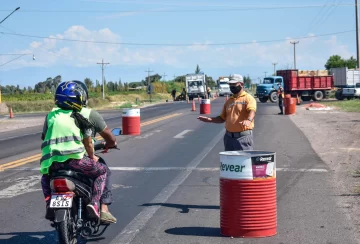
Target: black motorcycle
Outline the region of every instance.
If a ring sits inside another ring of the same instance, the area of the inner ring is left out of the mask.
[[[77,244],[79,239],[86,239],[90,237],[98,237],[102,235],[110,224],[106,223],[102,223],[99,219],[92,219],[88,217],[86,206],[91,202],[93,181],[91,178],[87,177],[81,173],[68,169],[62,169],[51,173],[50,174],[50,184],[52,191],[51,199],[49,207],[54,210],[54,219],[52,225],[57,230],[60,244]],[[105,149],[105,143],[102,141],[95,141],[94,147],[96,151]],[[121,133],[121,129],[116,128],[111,131],[115,136],[119,136]],[[100,162],[104,163],[104,159],[97,155]]]

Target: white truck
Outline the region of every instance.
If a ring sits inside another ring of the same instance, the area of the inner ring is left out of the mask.
[[[198,96],[201,98],[205,99],[206,97],[207,86],[206,85],[205,74],[201,72],[202,73],[194,74],[187,74],[185,77],[185,82],[187,94],[189,98],[189,100],[193,100],[194,98],[198,98]]]
[[[223,96],[230,95],[232,94],[230,90],[230,87],[228,83],[229,82],[229,78],[227,77],[219,77],[218,81],[217,79],[217,84],[219,92],[219,96]]]
[[[337,88],[335,95],[336,99],[339,100],[343,100],[345,97],[349,100],[353,98],[360,98],[360,70],[353,69],[349,69],[346,67],[343,67],[339,68],[332,68],[331,71],[332,76],[333,74],[334,80],[334,87]]]

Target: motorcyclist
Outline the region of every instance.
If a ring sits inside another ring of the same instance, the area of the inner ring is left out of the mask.
[[[107,205],[111,203],[111,191],[109,185],[106,190],[105,184],[110,182],[107,180],[109,172],[106,165],[98,162],[98,158],[94,154],[94,150],[92,136],[102,127],[100,134],[105,140],[108,147],[114,147],[116,144],[116,140],[101,117],[96,111],[86,108],[88,96],[87,87],[81,82],[77,81],[61,82],[55,91],[55,105],[58,105],[46,116],[42,138],[44,141],[42,145],[42,154],[40,171],[43,175],[41,181],[47,209],[46,214],[46,218],[51,220],[53,217],[53,212],[49,207],[51,193],[49,172],[63,168],[67,165],[71,169],[78,171],[94,179],[93,194],[91,201],[86,207],[90,217],[99,218],[104,222],[115,223],[116,220],[108,210]],[[90,126],[83,127],[83,120],[90,122]],[[99,206],[101,200],[101,214],[99,214]],[[91,122],[96,120],[96,123]]]

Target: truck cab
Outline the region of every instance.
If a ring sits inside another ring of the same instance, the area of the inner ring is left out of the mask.
[[[206,92],[207,88],[205,78],[205,74],[201,72],[202,73],[196,74],[187,74],[185,77],[185,81],[187,93],[189,100],[193,100],[193,99],[198,97],[205,99],[206,95]]]
[[[268,76],[270,77],[265,77],[262,84],[257,85],[255,97],[259,97],[260,102],[265,103],[269,100],[274,103],[278,102],[278,98],[277,91],[279,87],[280,83],[283,88],[284,86],[283,77],[279,76]]]
[[[221,76],[217,82],[219,92],[219,96],[231,95],[232,94],[230,90],[230,87],[228,83],[229,82],[229,78],[222,77]]]

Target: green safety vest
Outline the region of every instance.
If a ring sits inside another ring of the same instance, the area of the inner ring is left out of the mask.
[[[83,140],[83,136],[80,130],[76,125],[74,120],[71,116],[72,110],[64,110],[59,108],[55,108],[48,114],[47,119],[48,129],[41,147],[42,153],[42,157],[40,161],[41,166],[39,171],[43,174],[48,174],[49,170],[53,162],[62,163],[70,159],[82,159],[86,152],[85,148],[82,141]],[[82,108],[80,114],[89,120],[91,109]]]

